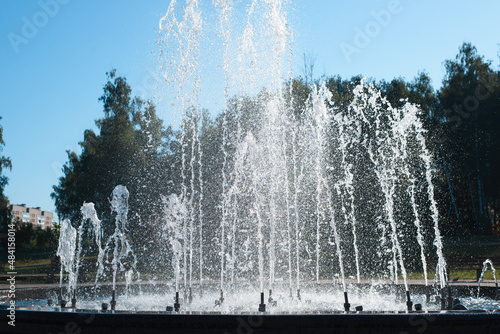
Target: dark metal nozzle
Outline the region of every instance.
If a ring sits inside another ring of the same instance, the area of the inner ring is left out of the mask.
[[[350,308],[350,305],[348,300],[348,296],[347,292],[344,292],[344,299],[345,301],[344,306],[345,312],[349,312]]]
[[[115,290],[112,290],[112,299],[110,303],[111,305],[111,311],[115,311],[116,305],[116,295]]]
[[[406,291],[406,295],[407,303],[406,301],[407,309],[408,311],[412,311],[413,303],[411,300],[409,291]]]
[[[266,312],[266,304],[264,304],[264,292],[261,292],[261,303],[259,305],[259,309],[258,307],[259,312]]]
[[[181,311],[180,310],[179,293],[180,292],[176,291],[174,307],[174,311],[177,312]]]

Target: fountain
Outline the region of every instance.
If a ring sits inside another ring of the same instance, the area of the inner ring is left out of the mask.
[[[197,0],[188,0],[183,8],[173,0],[159,24],[160,65],[167,83],[175,95],[172,102],[181,119],[181,163],[179,192],[163,197],[162,226],[158,240],[168,256],[168,277],[151,282],[142,281],[137,268],[140,261],[147,263],[148,258],[137,258],[127,236],[129,192],[125,186],[117,186],[111,195],[111,207],[114,218],[114,232],[104,240],[99,215],[91,202],[82,204],[82,222],[63,221],[58,254],[61,260],[61,280],[57,293],[60,301],[54,305],[52,291],[43,298],[43,304],[26,305],[35,311],[20,311],[16,314],[19,333],[35,324],[44,331],[59,331],[61,324],[72,324],[85,332],[92,332],[92,327],[134,332],[147,325],[149,331],[203,329],[249,332],[263,328],[273,332],[287,332],[299,328],[332,328],[353,332],[383,327],[404,332],[441,332],[443,328],[462,326],[463,331],[485,325],[500,331],[500,305],[493,304],[490,310],[464,314],[468,308],[478,308],[473,302],[454,293],[448,281],[432,177],[432,162],[417,106],[407,103],[399,108],[392,106],[375,87],[363,79],[355,85],[349,102],[344,105],[332,105],[332,92],[325,83],[309,85],[310,95],[303,105],[296,104],[291,62],[292,36],[285,9],[287,0],[251,0],[243,14],[235,10],[242,2],[219,0],[213,1],[222,56],[224,110],[221,115],[221,170],[210,176],[204,167],[211,154],[203,151],[200,97],[203,80],[202,62],[206,20]],[[90,235],[97,253],[94,284],[76,284],[84,245],[82,235]],[[409,280],[409,271],[421,273],[421,281]],[[219,192],[215,195],[206,193],[209,185]],[[434,286],[428,283],[433,274]],[[428,271],[435,264],[435,272]]]

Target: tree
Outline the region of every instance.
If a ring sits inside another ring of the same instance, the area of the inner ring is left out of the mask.
[[[9,202],[7,197],[4,193],[5,186],[8,184],[8,178],[4,174],[4,169],[12,170],[12,164],[11,159],[3,155],[0,155],[0,226],[5,230],[7,226],[6,223],[10,221],[9,206]],[[3,150],[3,146],[5,146],[5,143],[3,139],[3,128],[4,127],[0,126],[0,154]],[[0,121],[2,118],[0,116]]]
[[[131,99],[131,89],[125,78],[116,75],[116,70],[107,73],[108,80],[103,89],[103,94],[98,100],[103,102],[104,117],[95,122],[100,133],[89,130],[84,131],[84,139],[80,144],[82,151],[81,155],[68,151],[68,161],[63,168],[63,174],[51,195],[55,202],[56,210],[61,218],[70,218],[76,225],[80,220],[80,208],[84,202],[93,202],[104,224],[105,233],[109,234],[113,228],[113,223],[109,208],[109,196],[117,185],[125,185],[131,194],[129,205],[129,220],[136,225],[142,220],[155,219],[151,217],[158,207],[164,183],[160,181],[165,176],[162,172],[162,155],[169,140],[169,132],[163,128],[162,121],[157,118],[154,105],[150,102],[145,102],[137,98]]]
[[[457,200],[457,220],[468,231],[474,233],[491,233],[491,225],[493,221],[491,211],[496,211],[499,187],[496,175],[499,167],[498,162],[498,153],[499,139],[497,125],[500,119],[498,111],[499,84],[498,75],[491,69],[491,61],[487,61],[477,53],[477,49],[469,43],[463,43],[455,59],[445,61],[446,75],[443,81],[443,86],[439,93],[439,102],[443,110],[443,130],[446,140],[442,143],[443,161],[447,161],[450,196]]]

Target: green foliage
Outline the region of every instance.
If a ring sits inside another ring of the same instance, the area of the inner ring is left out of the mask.
[[[40,227],[33,227],[33,225],[29,223],[23,223],[17,222],[18,226],[16,233],[16,247],[21,250],[25,251],[40,252],[45,252],[50,251],[55,255],[57,249],[58,241],[58,237],[53,229],[44,229]]]
[[[69,218],[75,225],[80,223],[80,208],[84,202],[93,202],[100,218],[104,223],[105,233],[109,234],[114,224],[109,212],[109,198],[115,186],[124,184],[131,193],[129,215],[131,221],[138,226],[131,231],[132,237],[140,238],[140,225],[144,223],[141,218],[149,221],[152,215],[157,214],[161,200],[160,195],[168,193],[169,185],[164,173],[169,173],[169,156],[162,153],[170,151],[172,131],[164,128],[161,120],[157,118],[154,105],[150,102],[145,102],[138,98],[131,99],[131,89],[125,78],[117,76],[115,69],[107,74],[109,79],[103,88],[103,94],[99,99],[104,105],[104,117],[96,121],[99,133],[89,130],[85,130],[83,142],[79,142],[83,152],[79,155],[68,150],[68,161],[63,168],[63,174],[51,195],[55,202],[56,210],[60,218]]]
[[[12,170],[12,163],[10,158],[0,155],[0,232],[6,231],[7,227],[6,222],[10,221],[10,217],[9,202],[7,197],[4,193],[5,186],[8,184],[8,178],[4,174],[4,169]],[[0,154],[3,150],[5,143],[3,139],[3,128],[4,127],[0,126]],[[2,118],[0,116],[0,121]]]
[[[8,181],[7,177],[3,174],[4,169],[12,170],[12,164],[11,159],[2,155],[0,157],[0,197],[4,197],[4,189],[8,182]],[[0,153],[1,153],[5,144],[4,140],[3,139],[3,128],[4,127],[0,126]],[[2,117],[0,117],[1,121]]]
[[[454,229],[458,227],[461,232],[488,234],[492,232],[492,225],[496,224],[496,212],[499,204],[500,186],[498,175],[500,168],[500,140],[498,126],[500,119],[499,106],[500,88],[499,73],[494,71],[491,66],[491,61],[486,61],[482,56],[478,55],[476,48],[469,43],[463,43],[455,59],[445,61],[446,75],[439,96],[442,117],[442,136],[440,141],[441,157],[447,171],[448,195],[449,200],[454,202],[456,207],[450,227]]]

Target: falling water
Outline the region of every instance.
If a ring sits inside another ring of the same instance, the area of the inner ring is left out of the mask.
[[[404,257],[402,247],[399,240],[399,234],[398,225],[394,216],[394,199],[396,187],[396,183],[399,177],[397,168],[401,155],[401,148],[396,137],[398,122],[398,110],[394,108],[388,103],[386,99],[381,97],[380,92],[375,90],[371,84],[365,85],[363,79],[360,84],[354,90],[355,97],[353,103],[350,108],[355,111],[366,124],[370,127],[374,127],[376,136],[375,138],[366,137],[364,140],[370,159],[374,166],[374,171],[376,175],[385,200],[384,207],[388,225],[390,232],[392,259],[389,263],[391,268],[391,277],[397,284],[398,276],[398,265],[403,277],[406,290],[408,292],[407,278],[407,274],[404,262]],[[384,247],[386,242],[385,235],[387,230],[385,226],[381,225],[384,232],[381,246]],[[367,89],[368,94],[364,93]]]
[[[82,217],[83,221],[89,220],[92,228],[94,232],[95,243],[98,249],[97,264],[97,272],[95,280],[95,285],[96,287],[100,276],[104,273],[104,251],[102,247],[102,240],[101,220],[99,219],[95,210],[94,203],[84,203],[81,209]]]
[[[166,14],[161,18],[159,26],[160,30],[159,44],[163,43],[169,45],[169,48],[161,49],[159,56],[161,70],[166,81],[176,86],[177,94],[173,102],[176,107],[176,113],[181,114],[183,130],[181,134],[181,180],[182,198],[187,201],[189,214],[182,225],[184,242],[183,247],[183,272],[185,285],[189,280],[189,286],[192,286],[194,248],[195,220],[198,212],[198,226],[200,230],[200,244],[202,241],[202,219],[201,204],[202,194],[198,194],[199,204],[197,208],[195,203],[196,193],[195,185],[196,177],[195,164],[197,159],[201,162],[201,147],[198,142],[200,114],[200,110],[198,101],[200,88],[199,65],[199,50],[203,24],[202,13],[197,0],[188,0],[182,12],[182,17],[179,21],[176,14],[180,11],[176,0],[172,0]],[[202,277],[202,261],[203,246],[200,245],[200,280]],[[200,168],[198,182],[201,192],[202,186],[202,173]],[[175,57],[171,56],[174,51]]]
[[[173,194],[171,196],[163,198],[163,205],[164,203],[163,211],[165,222],[163,226],[163,240],[168,240],[172,250],[173,256],[173,260],[171,261],[174,274],[175,286],[175,291],[179,292],[181,269],[181,259],[184,249],[183,245],[186,241],[184,237],[182,226],[185,220],[187,213],[187,209],[185,203],[177,195]]]
[[[222,125],[223,130],[222,141],[223,160],[222,169],[222,192],[221,215],[222,215],[220,225],[220,256],[221,260],[220,269],[220,290],[224,292],[224,280],[226,249],[226,233],[228,202],[228,182],[226,173],[226,169],[228,162],[228,154],[227,149],[228,139],[227,116],[224,111]],[[228,106],[229,92],[230,61],[229,52],[229,46],[231,35],[230,21],[232,8],[229,1],[218,0],[215,3],[219,10],[219,31],[223,38],[224,51],[223,66],[225,79],[224,94],[224,104],[226,111]]]
[[[411,105],[407,103],[402,109],[401,112],[405,112],[403,117],[400,112],[399,117],[400,120],[399,125],[396,129],[396,132],[400,140],[401,150],[401,168],[403,172],[410,184],[407,190],[410,196],[410,200],[414,218],[414,224],[416,228],[416,236],[417,242],[420,248],[420,254],[424,276],[425,285],[428,285],[427,264],[425,253],[424,240],[418,207],[416,201],[416,177],[412,175],[409,168],[408,153],[408,135],[414,127],[416,133],[417,132],[422,131],[420,122],[416,115],[416,109]],[[425,147],[420,147],[421,149],[425,149]]]
[[[296,144],[297,138],[297,134],[298,128],[293,132],[292,143],[293,174],[294,196],[294,205],[295,227],[295,242],[296,264],[296,288],[298,292],[300,289],[300,254],[301,246],[300,237],[301,233],[300,228],[300,220],[301,218],[299,212],[299,194],[302,192],[300,187],[303,176],[303,171],[302,167],[299,175],[298,172],[298,164]]]
[[[290,191],[290,184],[288,173],[287,171],[285,174],[285,193],[286,215],[286,230],[287,228],[286,237],[287,253],[288,263],[289,285],[290,295],[292,295],[292,287],[293,283],[292,274],[292,242],[291,219],[291,214]],[[281,144],[282,146],[282,154],[284,158],[284,167],[288,170],[287,144],[284,136],[283,135]]]
[[[477,295],[479,298],[480,294],[480,287],[481,283],[483,280],[484,274],[486,271],[489,265],[492,271],[492,273],[494,278],[496,289],[497,294],[498,292],[498,284],[496,275],[496,271],[493,265],[493,263],[490,259],[486,259],[483,263],[483,267],[481,272],[480,277],[478,280],[478,291]]]
[[[342,203],[342,210],[345,222],[350,222],[352,228],[353,240],[353,244],[355,259],[357,283],[360,283],[361,275],[360,270],[359,255],[356,226],[354,189],[353,184],[352,164],[346,161],[348,153],[349,147],[353,145],[357,142],[358,136],[346,133],[353,124],[352,120],[347,120],[347,116],[344,116],[340,113],[338,113],[335,118],[339,134],[338,138],[339,142],[341,158],[340,169],[343,170],[343,178],[340,183],[336,185],[337,191]],[[348,202],[348,208],[346,208],[345,202]]]
[[[72,226],[69,219],[64,219],[61,226],[60,231],[59,243],[58,247],[57,254],[60,258],[61,263],[60,276],[60,287],[62,290],[63,276],[64,272],[68,272],[68,292],[71,297],[74,291],[72,290],[76,284],[76,280],[77,278],[75,273],[74,266],[76,246],[76,241],[77,233],[76,229]]]
[[[326,166],[324,162],[326,140],[325,125],[329,124],[328,106],[326,101],[330,101],[332,96],[331,92],[327,90],[324,84],[319,89],[314,85],[311,97],[312,107],[310,111],[311,125],[315,132],[316,147],[315,158],[316,182],[316,243],[315,247],[316,253],[316,281],[319,282],[320,254],[321,228],[321,222],[324,217],[324,213],[321,207],[324,186],[328,186],[324,172]],[[338,238],[335,221],[333,207],[329,204],[329,211],[332,216],[331,223],[337,238]],[[331,194],[328,188],[326,197],[328,201],[331,201]],[[337,253],[340,263],[342,261],[340,249],[338,248]],[[338,243],[337,247],[341,247]],[[343,267],[342,262],[341,267]]]
[[[204,257],[203,248],[203,239],[204,217],[203,207],[204,195],[203,168],[203,153],[200,140],[198,140],[198,151],[199,155],[198,164],[199,172],[198,176],[199,182],[199,196],[198,209],[199,231],[199,279],[202,292],[203,291],[202,287],[203,281],[203,255]]]
[[[198,133],[199,133],[198,124],[199,120],[197,115],[193,113],[191,116],[191,131],[192,135],[190,140],[191,142],[191,147],[190,170],[191,174],[190,181],[190,196],[188,204],[189,206],[189,287],[192,288],[193,261],[194,247],[194,235],[196,210],[195,209],[195,196],[196,192],[195,185],[196,176],[195,169],[195,162],[197,158],[197,151],[196,153],[198,138],[199,138]]]
[[[441,287],[445,286],[447,280],[446,273],[446,262],[443,253],[443,247],[441,235],[439,227],[439,215],[436,200],[434,194],[434,186],[432,180],[432,175],[431,156],[426,146],[425,139],[423,135],[424,131],[421,121],[415,117],[413,121],[416,131],[416,136],[422,150],[421,158],[424,162],[425,166],[425,176],[427,183],[427,187],[428,199],[430,203],[431,215],[433,223],[434,235],[434,244],[436,248],[436,252],[438,259],[436,276],[439,276]],[[410,107],[415,110],[414,106]]]
[[[115,187],[112,194],[111,205],[112,212],[115,214],[115,230],[112,236],[109,238],[105,248],[105,252],[107,255],[113,245],[113,255],[111,263],[113,271],[113,290],[116,290],[116,281],[118,270],[125,271],[125,276],[127,292],[132,279],[133,272],[137,261],[131,247],[126,235],[128,231],[127,221],[129,192],[125,186],[119,185]]]

